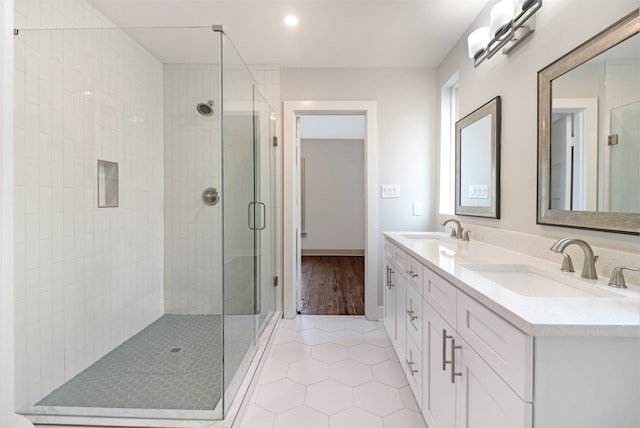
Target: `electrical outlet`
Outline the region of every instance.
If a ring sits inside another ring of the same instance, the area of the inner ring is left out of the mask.
[[[413,216],[422,216],[422,203],[420,202],[413,202],[412,207],[412,212]]]

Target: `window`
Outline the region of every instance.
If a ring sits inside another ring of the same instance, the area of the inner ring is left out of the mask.
[[[456,72],[447,82],[443,87],[441,91],[441,124],[440,129],[441,133],[440,154],[440,169],[439,212],[442,214],[454,215],[455,209],[455,124],[458,119],[458,75]]]

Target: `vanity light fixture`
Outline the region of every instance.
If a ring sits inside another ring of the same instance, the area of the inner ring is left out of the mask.
[[[503,47],[502,54],[507,54],[535,31],[535,14],[542,6],[542,0],[501,0],[491,10],[489,27],[482,27],[469,34],[468,42],[469,57],[474,60],[474,67],[493,56]]]

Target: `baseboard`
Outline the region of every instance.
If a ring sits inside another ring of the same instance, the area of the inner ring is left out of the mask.
[[[364,256],[365,254],[364,250],[356,249],[357,250],[343,249],[323,249],[317,250],[305,249],[301,249],[301,256]]]

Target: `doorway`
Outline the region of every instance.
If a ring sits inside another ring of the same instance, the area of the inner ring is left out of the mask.
[[[299,313],[311,315],[364,315],[364,253],[365,241],[364,218],[365,213],[364,204],[365,174],[364,170],[365,116],[361,114],[307,114],[299,116],[300,158],[299,184],[300,196],[300,269],[301,275],[300,288],[297,292],[297,308]]]
[[[283,112],[284,135],[283,150],[283,225],[284,246],[283,274],[284,284],[283,308],[285,318],[294,318],[298,310],[299,294],[302,278],[301,256],[302,258],[301,223],[302,213],[300,172],[301,164],[300,122],[298,118],[304,115],[323,115],[360,114],[365,116],[364,162],[364,284],[364,310],[366,318],[379,321],[382,308],[378,304],[378,276],[377,272],[378,260],[378,211],[376,194],[377,184],[377,103],[373,101],[318,101],[288,102],[284,101]]]

